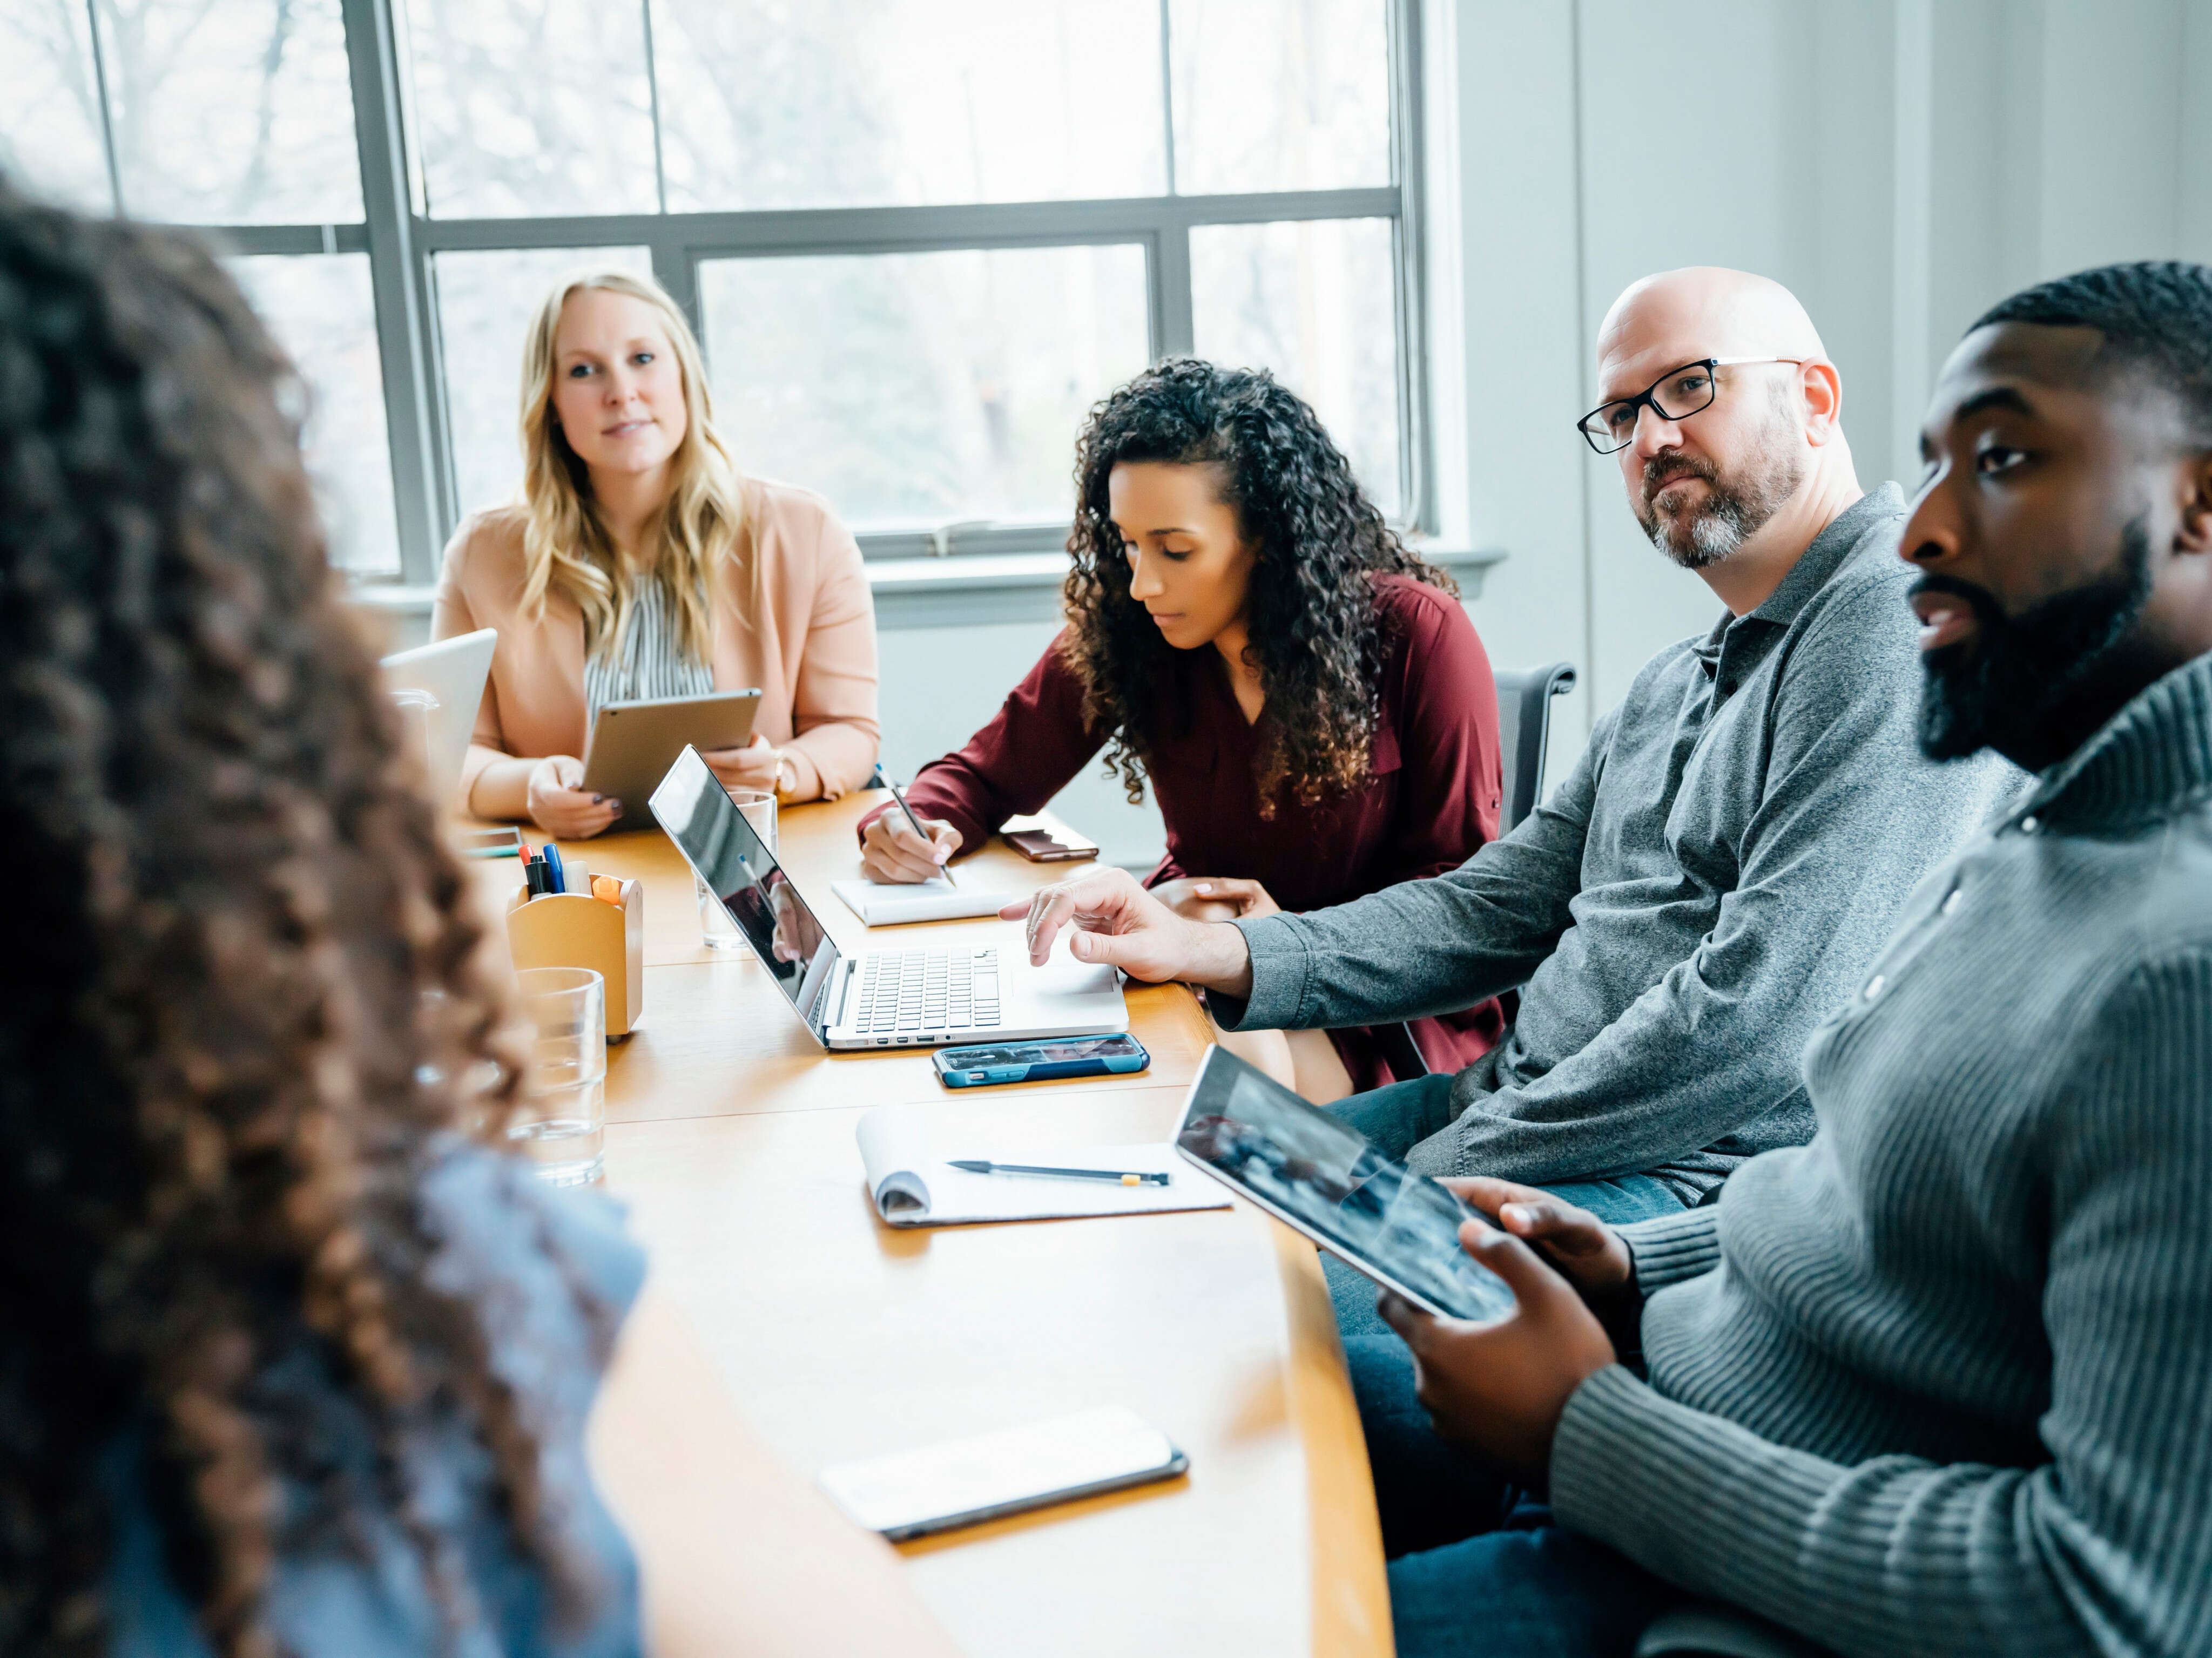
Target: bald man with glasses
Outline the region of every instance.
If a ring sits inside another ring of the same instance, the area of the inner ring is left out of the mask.
[[[1110,871],[1046,889],[1029,912],[1035,951],[1072,920],[1078,956],[1121,965],[1139,979],[1202,984],[1224,1026],[1303,1028],[1382,1023],[1461,1006],[1518,986],[1521,1011],[1504,1042],[1471,1068],[1358,1095],[1334,1106],[1386,1151],[1437,1176],[1487,1175],[1562,1189],[1580,1206],[1621,1221],[1696,1206],[1744,1158],[1811,1133],[1797,1060],[1815,1022],[1856,985],[1909,888],[2025,780],[1999,760],[1936,768],[1915,747],[1916,632],[1895,549],[1905,502],[1895,484],[1862,490],[1841,422],[1842,380],[1803,308],[1778,283],[1741,272],[1698,268],[1648,277],[1616,301],[1596,343],[1601,403],[1571,436],[1617,461],[1631,510],[1658,550],[1707,584],[1725,608],[1710,631],[1662,650],[1597,726],[1579,765],[1530,818],[1456,871],[1328,909],[1228,923],[1185,921]],[[1346,1333],[1382,1331],[1363,1286],[1338,1298]]]

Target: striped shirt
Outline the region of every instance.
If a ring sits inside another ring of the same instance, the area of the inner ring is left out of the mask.
[[[663,580],[647,578],[635,583],[623,633],[605,648],[588,652],[584,670],[587,730],[596,720],[599,710],[607,704],[647,699],[703,695],[714,689],[712,667],[685,653],[681,644],[676,602]]]
[[[1641,1327],[1649,1382],[1617,1365],[1594,1374],[1570,1400],[1552,1451],[1551,1495],[1558,1518],[1684,1588],[1750,1607],[1846,1655],[2203,1655],[2212,1651],[2212,656],[2156,683],[1916,890],[1887,945],[1805,1051],[1814,1141],[1747,1161],[1711,1207],[1624,1229],[1648,1303]]]

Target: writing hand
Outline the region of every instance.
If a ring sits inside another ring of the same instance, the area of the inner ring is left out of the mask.
[[[869,823],[862,835],[862,872],[878,883],[917,883],[936,877],[963,842],[959,830],[945,819],[921,819],[931,837],[927,843],[916,835],[895,806]]]

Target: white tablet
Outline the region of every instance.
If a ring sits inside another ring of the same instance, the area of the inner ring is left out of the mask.
[[[1489,1223],[1446,1188],[1379,1152],[1355,1129],[1217,1046],[1208,1050],[1191,1087],[1174,1145],[1183,1157],[1374,1280],[1431,1313],[1468,1320],[1491,1320],[1510,1309],[1514,1297],[1504,1281],[1474,1260],[1458,1242],[1458,1229],[1468,1219]]]
[[[762,693],[757,689],[739,689],[696,695],[641,700],[607,704],[599,710],[585,751],[584,791],[620,799],[625,811],[612,829],[650,828],[654,823],[648,804],[651,794],[687,746],[706,750],[745,746],[750,741],[755,715]]]

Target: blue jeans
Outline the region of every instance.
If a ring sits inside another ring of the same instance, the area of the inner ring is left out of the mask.
[[[1389,1561],[1388,1576],[1398,1658],[1630,1658],[1643,1631],[1662,1613],[1692,1599],[1605,1546],[1556,1526],[1542,1503],[1525,1499],[1513,1509],[1498,1529],[1454,1544]]]
[[[1393,1611],[1401,1658],[1469,1658],[1495,1653],[1521,1658],[1626,1658],[1642,1630],[1662,1612],[1687,1598],[1604,1546],[1553,1526],[1548,1509],[1434,1433],[1415,1395],[1411,1355],[1374,1312],[1376,1285],[1327,1254],[1322,1257],[1367,1445],[1389,1566]],[[1329,1108],[1389,1156],[1398,1157],[1449,1125],[1450,1077],[1435,1075],[1354,1096]],[[1638,1174],[1617,1179],[1558,1183],[1547,1188],[1615,1224],[1680,1211],[1682,1200],[1656,1177]]]

